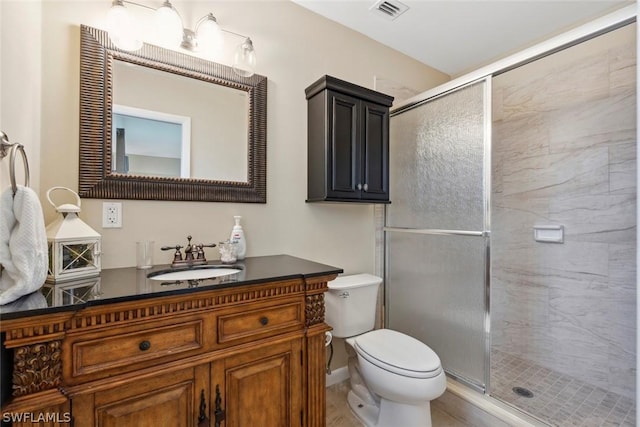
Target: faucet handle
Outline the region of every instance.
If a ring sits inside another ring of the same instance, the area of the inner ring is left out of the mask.
[[[169,250],[174,250],[175,248],[174,258],[173,262],[175,263],[177,261],[182,261],[182,254],[180,250],[180,249],[184,247],[180,245],[177,245],[173,246],[164,246],[160,249],[164,251]]]
[[[176,245],[172,246],[163,246],[162,245],[161,250],[165,251],[168,250],[178,250],[182,248],[184,246],[179,245]]]
[[[199,260],[206,262],[205,254],[203,248],[206,247],[215,247],[216,245],[215,243],[205,244],[201,243],[196,245],[195,246],[197,250],[197,254],[196,259]]]

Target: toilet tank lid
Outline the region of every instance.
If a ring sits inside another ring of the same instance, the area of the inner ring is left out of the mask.
[[[382,278],[370,274],[362,273],[361,274],[347,275],[342,275],[338,277],[332,281],[328,282],[328,289],[345,289],[354,288],[373,285],[378,285],[382,282]]]

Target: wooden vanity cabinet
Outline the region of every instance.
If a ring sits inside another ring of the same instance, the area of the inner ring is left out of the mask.
[[[389,108],[392,104],[393,97],[329,76],[324,76],[306,89],[308,105],[308,201],[325,201],[381,203],[389,203]]]
[[[42,426],[59,425],[115,427],[186,427],[325,426],[325,332],[330,329],[324,322],[324,293],[335,274],[326,276],[278,281],[87,307],[78,311],[3,321],[4,346],[13,350],[13,398],[2,408],[3,416],[19,411],[59,413],[58,419],[70,418],[70,422],[54,424],[46,422],[14,422],[14,426]]]
[[[217,420],[216,415],[224,407],[225,427],[263,426],[284,427],[304,425],[303,384],[303,339],[293,339],[264,348],[255,349],[238,356],[224,359],[221,363],[212,363],[213,421]]]
[[[197,410],[202,390],[208,390],[207,365],[173,371],[157,372],[154,376],[124,383],[90,393],[78,393],[72,400],[72,414],[75,427],[92,427],[96,426],[107,427],[137,426],[178,427],[190,427],[197,426]]]

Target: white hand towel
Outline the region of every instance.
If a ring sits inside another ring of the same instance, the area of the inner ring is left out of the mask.
[[[0,304],[6,304],[37,290],[44,284],[47,275],[48,255],[47,240],[41,204],[35,192],[28,187],[18,186],[14,197],[11,187],[4,191],[0,197],[0,263],[5,268],[0,275]]]

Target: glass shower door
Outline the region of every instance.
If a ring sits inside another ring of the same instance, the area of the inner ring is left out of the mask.
[[[482,80],[396,114],[391,118],[390,157],[390,175],[392,202],[386,209],[385,224],[385,265],[387,326],[415,337],[430,346],[439,355],[446,372],[484,391],[486,366],[487,334],[488,205],[485,190],[488,143],[488,82]]]

